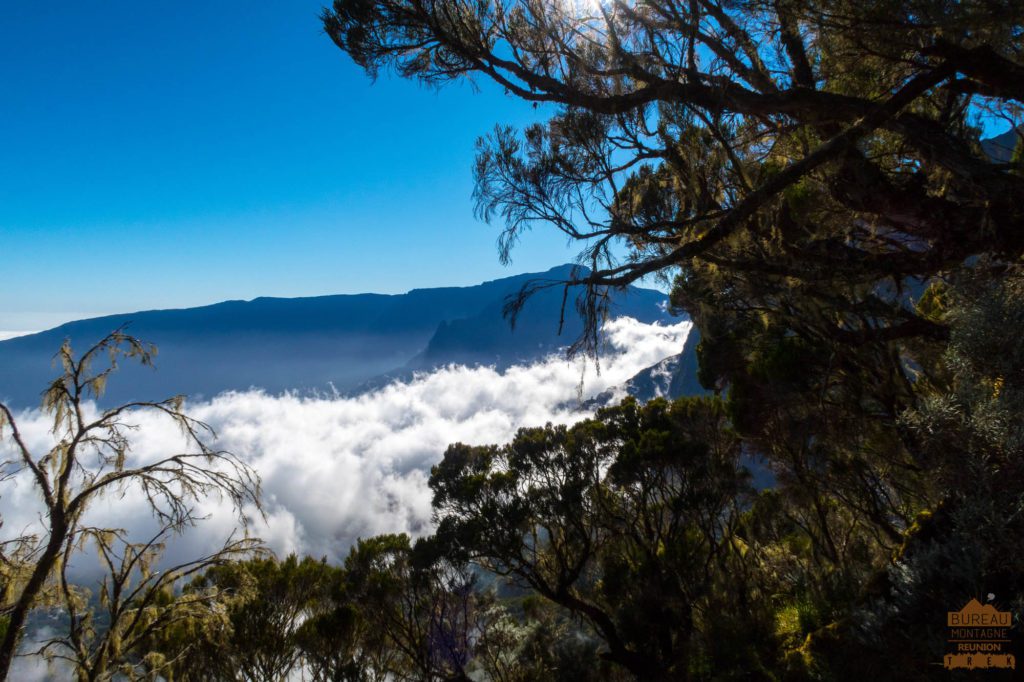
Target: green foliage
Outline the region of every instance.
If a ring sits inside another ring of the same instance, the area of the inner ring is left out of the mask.
[[[643,407],[630,399],[572,427],[523,428],[506,447],[452,445],[430,478],[439,517],[438,539],[454,552],[471,559],[562,607],[586,624],[586,632],[602,643],[602,657],[646,679],[679,679],[688,675],[699,653],[706,654],[704,614],[712,610],[722,619],[736,618],[749,586],[742,580],[744,558],[735,537],[747,487],[747,474],[739,464],[739,442],[725,425],[725,407],[718,399],[654,400]],[[723,574],[733,574],[728,587]]]
[[[229,610],[230,638],[226,646],[218,646],[208,654],[208,659],[226,673],[240,675],[247,679],[280,680],[294,667],[298,654],[295,637],[304,620],[318,604],[335,571],[324,562],[306,558],[299,560],[292,554],[284,560],[261,559],[214,568],[193,583],[190,590],[201,590],[211,585],[219,591],[235,595],[237,599]]]

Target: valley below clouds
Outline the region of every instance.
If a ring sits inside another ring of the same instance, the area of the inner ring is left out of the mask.
[[[617,400],[625,394],[614,389],[640,371],[681,350],[692,325],[686,321],[671,325],[645,324],[624,316],[605,325],[606,346],[599,363],[553,355],[531,364],[506,368],[451,366],[419,374],[359,396],[270,394],[261,391],[227,392],[207,401],[186,403],[185,412],[211,426],[218,435],[212,446],[233,453],[256,469],[262,480],[265,517],[247,508],[248,533],[262,539],[278,556],[293,552],[341,561],[357,538],[399,531],[421,536],[433,530],[428,475],[451,442],[478,444],[507,442],[520,427],[574,422],[592,415],[580,402],[609,390]],[[165,561],[188,559],[214,549],[241,526],[226,502],[209,498],[201,502],[199,511],[206,518],[170,544]],[[139,490],[129,489],[90,508],[86,521],[95,525],[124,528],[137,540],[157,529]],[[182,438],[174,425],[152,414],[135,414],[132,457],[141,464],[182,450]],[[0,501],[4,537],[39,529],[41,505],[28,477],[22,471]],[[51,418],[37,410],[24,410],[16,416],[24,438],[37,456],[52,446]],[[87,581],[90,560],[81,555],[76,572]],[[14,456],[7,440],[2,453],[5,460]]]

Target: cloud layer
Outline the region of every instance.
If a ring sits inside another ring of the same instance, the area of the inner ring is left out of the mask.
[[[593,366],[554,356],[528,366],[515,366],[499,373],[492,368],[451,366],[356,397],[273,396],[257,391],[223,394],[209,401],[188,404],[185,411],[216,429],[215,447],[233,452],[254,467],[262,478],[267,519],[255,519],[250,530],[280,554],[294,551],[339,560],[356,538],[387,532],[427,533],[432,529],[428,472],[451,442],[496,443],[508,441],[518,428],[553,422],[571,423],[589,415],[578,408],[578,399],[590,397],[624,382],[637,372],[681,350],[690,326],[688,321],[669,326],[643,324],[627,317],[606,324],[608,347],[597,374]],[[195,556],[220,544],[237,525],[231,510],[217,500],[205,500],[200,507],[211,517],[175,543],[170,552],[179,558]],[[122,497],[107,500],[90,510],[90,522],[126,528],[139,537],[154,527],[141,496],[130,490]],[[133,435],[133,458],[142,463],[170,453],[181,444],[176,427],[153,416],[140,414],[132,419],[140,427]],[[6,536],[38,523],[37,495],[25,477],[0,489],[0,507]],[[35,410],[19,414],[18,421],[30,447],[39,453],[49,447],[49,419]]]

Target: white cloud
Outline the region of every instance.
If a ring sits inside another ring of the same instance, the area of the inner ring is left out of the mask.
[[[55,622],[59,618],[52,614],[45,614],[40,617],[54,623],[36,622],[29,629],[21,643],[20,651],[23,653],[15,658],[9,671],[8,679],[23,682],[45,682],[55,680],[72,679],[74,675],[70,667],[65,661],[58,659],[48,661],[43,656],[26,653],[36,651],[42,647],[45,643],[59,634],[58,630],[61,626]]]
[[[427,533],[432,528],[428,472],[451,442],[500,443],[510,439],[518,427],[576,421],[589,415],[576,407],[582,364],[553,356],[543,361],[498,372],[494,368],[450,366],[356,397],[271,396],[258,391],[226,393],[208,401],[187,404],[187,413],[212,425],[218,435],[216,447],[231,451],[252,465],[262,477],[267,521],[257,521],[250,530],[278,553],[300,552],[339,560],[356,538],[387,532]],[[591,366],[585,371],[584,399],[623,382],[637,372],[681,350],[690,326],[688,322],[667,326],[642,324],[627,317],[606,324],[608,347],[597,374]],[[193,557],[216,546],[233,531],[235,521],[223,502],[207,499],[201,506],[211,517],[175,543],[171,552],[179,557]],[[107,500],[89,511],[91,523],[126,527],[139,536],[154,527],[141,497],[130,491],[122,498]],[[133,433],[134,457],[143,462],[169,453],[181,440],[174,426],[151,415],[137,415],[139,430]],[[27,479],[19,479],[16,487],[0,490],[5,535],[31,525],[38,516],[35,493]],[[17,418],[30,447],[39,452],[50,444],[49,420],[37,411],[25,411]]]

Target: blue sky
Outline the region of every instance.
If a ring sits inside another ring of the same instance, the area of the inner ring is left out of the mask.
[[[465,84],[437,92],[384,73],[374,85],[319,29],[320,1],[282,0],[146,3],[106,0],[102,2],[4,3],[0,9],[0,150],[0,249],[4,285],[0,289],[0,331],[41,329],[82,316],[142,309],[187,306],[262,295],[295,296],[367,291],[400,292],[416,287],[466,284],[565,262],[573,253],[553,231],[537,230],[523,242],[510,269],[499,265],[495,245],[499,228],[473,219],[471,172],[475,140],[498,123],[527,124],[541,114],[484,82],[479,93]]]

